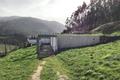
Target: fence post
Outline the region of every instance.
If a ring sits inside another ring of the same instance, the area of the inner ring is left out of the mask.
[[[36,47],[37,51],[37,58],[39,58],[40,47],[39,44],[39,35],[37,38],[37,49]]]
[[[7,46],[6,41],[4,41],[5,47],[5,56],[7,53]]]

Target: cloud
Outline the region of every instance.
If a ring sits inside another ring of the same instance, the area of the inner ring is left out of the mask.
[[[24,6],[30,4],[36,1],[34,0],[0,0],[0,5],[3,6],[8,6],[10,7],[21,6],[19,7]]]
[[[0,0],[0,7],[12,10],[16,10],[19,9],[17,10],[22,9],[25,10],[23,9],[28,8],[33,5],[40,1],[42,2],[44,0]]]
[[[8,10],[1,8],[0,9],[0,16],[7,16],[9,13],[9,15],[13,15],[12,12],[11,12]]]
[[[62,23],[64,23],[67,16],[68,18],[74,10],[75,11],[77,8],[77,6],[81,5],[84,0],[4,0],[0,0],[0,15],[4,13],[5,13],[5,16],[14,16],[12,15],[21,16],[27,16],[36,17],[48,20],[53,20],[58,21]],[[85,0],[88,4],[89,0]]]

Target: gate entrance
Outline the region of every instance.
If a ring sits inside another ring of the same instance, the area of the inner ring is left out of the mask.
[[[55,35],[49,35],[45,34],[43,35],[39,35],[37,41],[37,49],[38,57],[39,59],[53,55],[54,55],[54,54],[57,50],[57,36]]]

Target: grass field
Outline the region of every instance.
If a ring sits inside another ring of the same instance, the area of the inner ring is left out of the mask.
[[[69,78],[69,80],[120,80],[120,41],[116,41],[116,42],[109,43],[107,44],[103,44],[96,46],[83,48],[73,49],[61,52],[61,53],[56,56],[49,58],[45,59],[49,62],[45,65],[48,67],[44,67],[43,74],[42,76],[41,74],[42,80],[58,80],[56,78],[57,77],[55,73],[59,72],[68,76]],[[44,77],[47,76],[47,78]],[[47,75],[50,74],[52,75]],[[54,76],[55,78],[53,78]],[[52,76],[52,79],[51,78]]]
[[[16,48],[18,46],[10,45],[6,45],[7,46],[7,50],[8,52]],[[5,51],[5,46],[4,44],[0,44],[0,51],[4,51],[3,52]]]
[[[43,66],[43,70],[41,74],[41,80],[58,80],[59,76],[57,73],[59,72],[61,75],[65,75],[68,76],[69,80],[120,80],[120,41],[116,41],[111,43],[98,45],[96,46],[88,47],[84,48],[72,49],[65,51],[59,53],[58,55],[49,57],[44,59],[46,62],[47,63]],[[25,49],[20,49],[16,51],[12,52],[8,55],[6,57],[0,58],[0,80],[30,80],[30,78],[34,71],[37,67],[41,60],[37,60],[36,55],[36,48],[34,47],[30,47]]]
[[[31,74],[33,74],[33,72],[36,68],[39,62],[39,60],[37,60],[35,52],[36,53],[35,49],[36,51],[36,48],[34,47],[29,47],[31,48],[21,49],[20,49],[16,51],[12,52],[8,55],[6,57],[0,58],[0,80],[29,80]]]

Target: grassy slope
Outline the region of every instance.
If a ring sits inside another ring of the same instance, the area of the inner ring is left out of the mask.
[[[57,74],[59,71],[60,75],[65,75],[69,72],[65,67],[63,64],[63,62],[59,60],[54,56],[50,57],[45,59],[47,63],[45,65],[41,74],[41,80],[58,80],[59,76]]]
[[[50,57],[48,61],[47,59],[47,62],[43,68],[43,70],[41,74],[41,80],[57,80],[58,79],[57,72],[55,71],[53,63],[57,63],[54,61],[55,62],[50,61],[53,59],[51,58]]]
[[[12,45],[6,45],[7,46],[7,50],[8,52],[16,48],[16,46]],[[5,51],[5,46],[4,44],[0,44],[0,51],[4,51],[3,52]]]
[[[91,31],[94,33],[98,33],[109,34],[120,35],[120,21],[115,21],[117,22],[112,22],[99,26]]]
[[[50,58],[48,58],[48,62],[49,61],[46,65],[52,64],[50,65],[52,66],[47,67],[47,69],[54,69],[54,72],[60,71],[62,73],[67,75],[72,80],[120,80],[120,48],[120,41],[116,41],[116,42],[105,44],[100,45],[92,47],[83,48],[77,49],[73,49],[61,52],[61,53],[54,57]],[[49,74],[47,73],[52,73],[52,71],[46,72],[46,67],[45,67],[43,71],[44,75]],[[51,78],[52,77],[51,75],[47,75],[47,77]],[[48,79],[42,79],[45,80],[50,80]],[[58,79],[53,79],[56,80]],[[44,77],[43,75],[42,77]],[[54,75],[55,77],[55,74]]]
[[[28,79],[35,69],[39,62],[36,58],[35,51],[35,47],[29,47],[31,48],[24,49],[20,49],[11,53],[5,57],[4,58],[0,58],[0,80],[28,80]]]
[[[41,75],[41,80],[58,80],[58,77],[57,72],[60,72],[60,74],[69,76],[69,79],[74,80],[120,80],[120,41],[116,41],[116,42],[105,44],[100,45],[92,47],[89,47],[77,49],[73,49],[61,52],[61,53],[56,56],[50,57],[45,59],[47,62]],[[31,74],[32,74],[39,62],[36,58],[35,51],[35,47],[29,47],[31,48],[24,49],[20,49],[11,53],[7,56],[3,58],[0,58],[0,80],[29,80]]]

